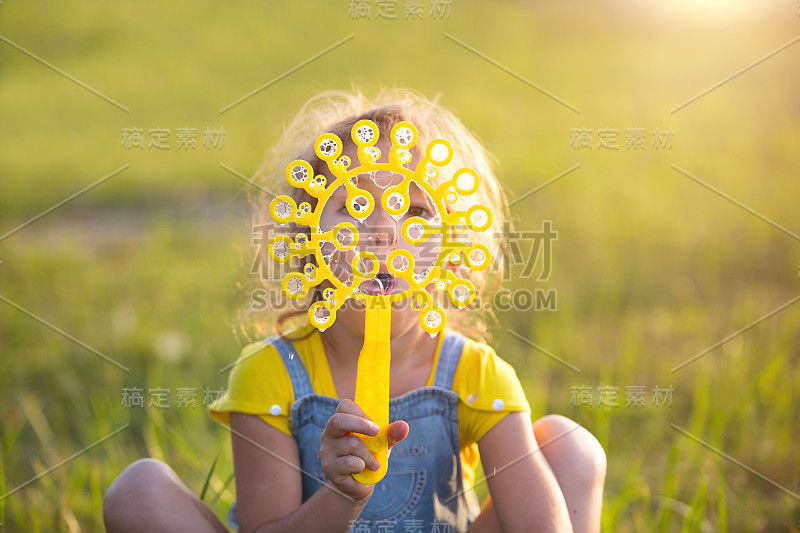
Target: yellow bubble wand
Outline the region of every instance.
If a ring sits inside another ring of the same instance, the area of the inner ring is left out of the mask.
[[[422,158],[413,170],[407,167],[412,158],[411,149],[418,140],[417,128],[409,122],[399,122],[391,130],[388,163],[378,163],[381,153],[378,147],[379,129],[373,121],[361,120],[352,127],[351,137],[357,148],[358,166],[342,153],[344,144],[336,134],[327,133],[318,137],[314,145],[317,156],[326,163],[334,178],[330,184],[324,175],[314,175],[312,166],[305,160],[292,161],[286,169],[286,178],[291,186],[303,189],[318,201],[315,209],[306,201],[297,206],[293,197],[282,195],[274,198],[269,207],[270,216],[281,225],[291,222],[310,227],[310,236],[300,233],[294,238],[278,234],[269,241],[268,252],[273,261],[281,263],[313,254],[317,264],[306,263],[302,272],[288,273],[281,282],[282,292],[290,299],[301,299],[315,286],[328,279],[332,286],[322,290],[323,299],[312,304],[307,312],[310,323],[322,332],[336,320],[336,312],[348,298],[354,298],[366,305],[364,344],[358,358],[355,401],[381,429],[375,437],[359,435],[380,463],[379,471],[364,470],[352,476],[363,484],[375,484],[385,476],[388,466],[389,389],[391,304],[410,298],[413,309],[418,310],[420,327],[433,336],[445,329],[447,316],[426,289],[432,282],[436,290],[446,292],[452,304],[462,308],[470,304],[476,296],[476,289],[469,280],[458,278],[446,265],[464,265],[474,271],[487,269],[491,261],[490,249],[479,243],[471,244],[458,237],[468,229],[479,232],[491,227],[493,215],[485,205],[476,204],[465,210],[447,210],[462,196],[472,195],[479,188],[480,178],[472,168],[461,168],[449,179],[435,186],[440,170],[452,160],[453,148],[447,140],[437,139],[429,143]],[[335,190],[344,185],[347,194],[346,211],[360,224],[377,208],[375,198],[367,190],[359,188],[358,176],[366,174],[377,181],[387,173],[400,178],[400,182],[383,188],[381,207],[396,220],[403,218],[400,235],[410,245],[420,245],[435,235],[441,235],[441,247],[433,264],[417,272],[414,253],[399,247],[390,251],[385,260],[387,273],[381,272],[378,257],[370,251],[358,251],[351,262],[352,276],[344,282],[334,274],[330,263],[333,253],[354,251],[360,242],[356,224],[341,221],[325,232],[320,227],[321,212]],[[440,219],[428,220],[420,216],[406,216],[411,204],[409,188],[414,182],[435,204]],[[366,294],[363,289],[368,284],[381,283],[392,276],[406,281],[408,289],[388,294]]]

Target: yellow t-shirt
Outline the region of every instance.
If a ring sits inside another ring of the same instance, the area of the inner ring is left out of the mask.
[[[466,488],[473,486],[479,455],[477,442],[509,412],[517,411],[532,412],[521,385],[512,366],[500,358],[491,347],[467,338],[454,376],[452,389],[460,398],[458,409],[460,448]],[[229,424],[229,412],[238,412],[257,415],[274,427],[291,436],[289,416],[290,407],[295,400],[290,377],[276,348],[262,341],[245,346],[230,373],[227,392],[209,406],[211,417],[225,424]],[[304,339],[293,342],[296,351],[306,369],[315,393],[337,398],[337,396],[328,361],[319,332],[315,331]],[[433,383],[443,335],[439,335],[432,368],[426,386],[431,387]],[[302,329],[286,333],[290,337],[302,336],[308,330]]]

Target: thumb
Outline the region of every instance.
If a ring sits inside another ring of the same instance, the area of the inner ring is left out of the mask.
[[[388,448],[390,449],[404,439],[409,434],[409,427],[407,423],[401,419],[390,424],[387,431]]]

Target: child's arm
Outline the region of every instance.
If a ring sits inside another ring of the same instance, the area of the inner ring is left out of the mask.
[[[374,485],[366,486],[356,481],[350,474],[360,472],[367,466],[372,470],[378,470],[379,465],[366,446],[354,433],[374,435],[378,432],[370,428],[371,422],[357,404],[351,400],[342,400],[327,424],[320,441],[320,454],[323,470],[328,480],[311,498],[302,504],[302,475],[298,447],[294,439],[269,425],[257,416],[231,413],[230,421],[237,493],[237,505],[240,533],[268,533],[305,531],[346,533],[366,505],[374,489]],[[407,423],[395,420],[387,432],[390,448],[405,438],[408,432]]]
[[[343,533],[349,530],[352,520],[357,519],[368,500],[368,496],[361,499],[340,493],[329,480],[307,502],[302,503],[302,477],[298,448],[294,439],[269,425],[257,416],[231,412],[230,422],[236,484],[239,531],[243,533],[266,533],[306,531]],[[363,485],[351,479],[354,484],[363,489]]]
[[[481,460],[496,513],[504,533],[510,533],[534,531],[540,532],[571,532],[572,528],[565,500],[551,469],[538,449],[529,415],[524,412],[512,412],[507,415],[482,437],[478,443]]]

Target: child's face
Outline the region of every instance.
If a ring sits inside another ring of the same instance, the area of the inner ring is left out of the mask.
[[[320,231],[328,231],[340,222],[349,222],[355,225],[359,233],[359,242],[352,251],[336,251],[331,242],[327,251],[323,245],[323,256],[333,251],[328,264],[339,280],[350,286],[352,282],[352,261],[356,253],[366,251],[374,253],[379,263],[379,273],[374,279],[364,281],[358,287],[360,291],[368,295],[391,294],[402,292],[410,288],[408,282],[390,274],[386,265],[386,257],[393,249],[406,249],[413,255],[415,262],[415,273],[422,273],[434,264],[441,249],[442,239],[440,234],[433,235],[420,245],[412,245],[403,237],[401,229],[403,222],[410,217],[420,217],[435,223],[441,221],[436,205],[425,191],[412,182],[409,189],[410,207],[398,220],[391,216],[382,207],[381,200],[387,188],[398,184],[402,179],[402,175],[379,171],[375,175],[364,174],[358,175],[358,187],[370,193],[376,204],[372,213],[361,221],[351,216],[346,208],[347,192],[345,186],[340,186],[330,197],[323,208],[320,220]],[[418,312],[411,309],[410,298],[393,304],[392,337],[417,323]],[[350,298],[337,313],[338,318],[335,324],[348,324],[348,329],[356,327],[363,331],[363,318],[347,317],[351,314],[363,314],[365,305]],[[388,162],[388,144],[379,141],[377,146],[381,151],[380,162]],[[355,146],[349,144],[344,147],[343,154],[349,156],[351,160],[358,161]],[[363,270],[368,271],[372,269],[372,264],[365,264]],[[326,280],[323,286],[330,286]]]

